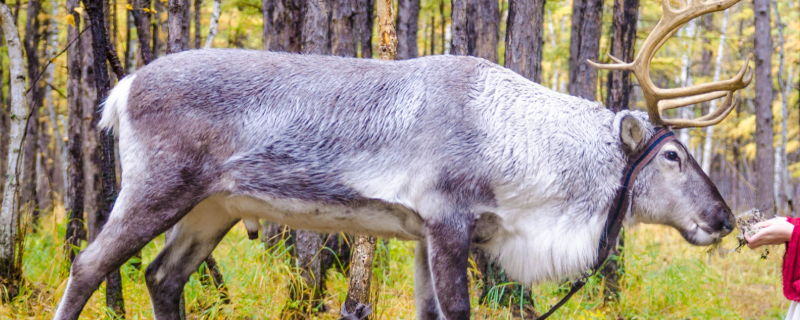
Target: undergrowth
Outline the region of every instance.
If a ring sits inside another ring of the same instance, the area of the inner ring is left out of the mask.
[[[620,280],[621,290],[618,301],[603,302],[602,279],[595,277],[550,319],[782,319],[789,304],[782,296],[780,266],[783,248],[772,248],[776,253],[762,261],[760,255],[745,249],[741,253],[729,252],[735,245],[734,237],[727,237],[719,250],[707,254],[707,248],[689,246],[675,230],[659,226],[637,226],[626,231],[626,247],[623,254],[624,272]],[[278,319],[287,302],[289,285],[297,276],[286,248],[280,244],[268,249],[262,242],[248,240],[244,227],[236,226],[223,240],[213,253],[222,271],[231,302],[224,304],[216,288],[202,285],[195,273],[185,288],[187,319]],[[19,295],[10,302],[0,305],[0,318],[19,319],[50,319],[66,285],[68,265],[62,246],[64,235],[63,209],[42,218],[39,226],[29,232],[23,263],[25,282]],[[375,291],[379,294],[373,306],[378,319],[415,319],[413,291],[413,259],[415,242],[379,241],[375,271]],[[163,235],[142,249],[142,266],[137,269],[132,261],[122,266],[126,319],[153,319],[143,271],[164,246]],[[497,287],[489,295],[485,304],[480,304],[480,278],[474,269],[470,271],[473,319],[513,319],[508,307],[492,302],[493,297],[500,296],[504,287]],[[327,312],[315,315],[311,319],[338,319],[340,307],[346,297],[347,277],[332,269],[327,275],[328,291],[325,301]],[[532,290],[536,309],[541,313],[567,293],[569,282],[536,285]],[[81,318],[89,319],[108,318],[112,316],[105,306],[105,293],[102,285],[85,307]]]

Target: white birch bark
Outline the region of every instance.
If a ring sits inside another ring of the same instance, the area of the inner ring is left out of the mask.
[[[778,5],[777,0],[773,0],[772,2],[776,19],[776,25],[778,30],[779,40],[780,55],[778,75],[778,81],[780,88],[782,106],[781,111],[781,141],[775,149],[774,188],[775,192],[774,196],[778,214],[789,215],[789,209],[788,204],[792,197],[792,190],[790,189],[787,164],[788,166],[788,161],[786,153],[786,149],[788,130],[788,100],[792,89],[787,82],[792,80],[793,69],[787,74],[785,69],[785,47],[784,26],[781,20],[780,12]]]
[[[19,183],[21,146],[24,124],[27,119],[27,103],[25,91],[25,72],[23,56],[17,27],[14,22],[14,18],[8,6],[0,2],[0,26],[5,37],[8,51],[10,75],[10,95],[11,99],[10,114],[9,146],[7,178],[2,207],[0,211],[0,261],[7,263],[13,263],[17,247],[16,238],[19,221]]]
[[[204,49],[212,48],[213,42],[215,36],[218,32],[218,23],[220,15],[221,9],[221,0],[214,0],[213,5],[213,10],[211,15],[209,32],[206,41],[204,45]]]
[[[715,64],[713,82],[720,82],[723,54],[724,56],[724,43],[726,39],[726,32],[729,19],[729,9],[725,9],[721,27],[721,31]],[[705,128],[706,132],[703,150],[703,156],[701,164],[702,169],[708,176],[710,169],[712,160],[713,142],[714,126],[709,126]],[[716,109],[718,98],[710,102],[709,111],[707,112],[712,113]]]
[[[683,40],[682,43],[685,49],[681,58],[682,66],[679,81],[680,87],[687,87],[692,85],[693,80],[690,73],[692,66],[692,60],[694,39],[697,32],[696,20],[692,20],[687,23],[686,27],[680,30],[682,36],[685,32],[687,40]],[[681,129],[679,133],[679,139],[684,145],[688,147],[690,142],[690,129]],[[692,112],[693,106],[687,106],[679,109],[679,117],[686,119],[693,118]]]

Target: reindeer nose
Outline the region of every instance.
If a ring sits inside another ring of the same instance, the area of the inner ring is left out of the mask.
[[[729,218],[726,216],[723,221],[723,228],[725,232],[731,232],[733,229],[733,227]]]

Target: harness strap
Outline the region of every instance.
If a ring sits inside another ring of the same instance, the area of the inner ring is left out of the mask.
[[[674,133],[667,127],[665,128],[658,128],[655,135],[648,141],[647,146],[641,150],[635,156],[630,157],[623,172],[621,186],[617,191],[608,215],[598,248],[597,262],[591,269],[591,273],[586,273],[580,278],[573,282],[568,293],[545,313],[536,319],[543,320],[547,318],[563,305],[578,291],[586,284],[587,279],[595,274],[607,259],[612,247],[616,245],[625,215],[630,205],[632,196],[632,186],[642,168],[652,160],[656,156],[663,145],[672,140],[676,140]]]

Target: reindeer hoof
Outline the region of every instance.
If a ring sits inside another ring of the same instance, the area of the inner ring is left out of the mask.
[[[372,313],[371,305],[365,305],[361,303],[358,303],[353,313],[348,313],[346,309],[344,304],[342,305],[341,312],[342,317],[338,320],[362,320]]]

